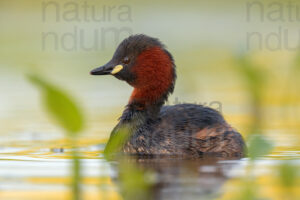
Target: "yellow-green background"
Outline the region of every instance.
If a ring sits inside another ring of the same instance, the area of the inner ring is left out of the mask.
[[[111,77],[93,77],[88,74],[90,70],[107,62],[112,55],[117,45],[111,33],[105,38],[106,48],[89,51],[81,49],[75,51],[53,50],[50,45],[46,50],[42,50],[42,34],[46,32],[54,32],[61,38],[62,34],[73,31],[75,27],[84,30],[85,44],[90,45],[93,41],[92,35],[94,30],[127,27],[134,33],[142,33],[158,38],[164,43],[175,58],[178,77],[174,94],[169,99],[171,105],[177,97],[179,102],[200,103],[222,102],[222,112],[228,121],[247,138],[253,120],[252,110],[251,93],[248,89],[245,79],[237,68],[240,66],[237,58],[241,55],[247,57],[254,67],[263,72],[265,80],[262,95],[262,124],[261,131],[274,141],[275,147],[271,159],[289,159],[289,153],[293,152],[291,157],[299,161],[299,146],[300,142],[299,131],[300,122],[299,91],[299,77],[300,61],[296,59],[300,52],[282,48],[274,52],[266,48],[258,49],[253,43],[247,49],[247,32],[258,32],[265,37],[272,32],[277,32],[279,27],[289,31],[288,41],[291,46],[300,46],[300,2],[294,1],[295,9],[298,9],[299,20],[287,20],[288,10],[286,1],[263,1],[265,21],[260,20],[261,13],[256,9],[251,10],[251,20],[247,22],[247,3],[253,1],[222,1],[218,0],[206,1],[91,1],[53,1],[60,9],[59,14],[63,15],[68,10],[65,6],[69,3],[75,3],[79,8],[78,13],[80,21],[70,22],[62,19],[56,23],[54,9],[48,8],[45,21],[43,21],[43,3],[51,1],[25,0],[0,0],[0,135],[3,146],[25,147],[26,150],[17,153],[24,156],[32,156],[36,149],[65,146],[62,130],[53,125],[44,113],[38,98],[38,93],[26,79],[25,74],[32,71],[37,72],[63,87],[74,97],[81,106],[87,119],[85,132],[81,136],[81,146],[99,143],[105,141],[127,102],[132,89],[125,83]],[[95,8],[99,17],[106,11],[106,17],[112,17],[101,22],[83,20],[83,10],[82,6],[84,2]],[[263,193],[268,197],[280,199],[273,190],[279,190],[270,175],[260,177],[266,188]],[[284,20],[272,21],[267,19],[267,15],[272,12],[271,3],[276,3],[283,8]],[[122,5],[130,7],[130,19],[124,22],[117,19]],[[38,144],[29,140],[32,135],[43,138],[44,142]],[[86,152],[86,156],[94,158],[93,152]],[[108,6],[116,6],[109,15]],[[129,34],[125,33],[119,37],[119,42]],[[8,192],[3,195],[13,195]]]

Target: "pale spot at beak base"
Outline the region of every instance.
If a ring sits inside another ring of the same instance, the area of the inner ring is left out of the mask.
[[[112,76],[113,75],[119,72],[123,69],[123,66],[122,65],[118,65],[116,66],[115,66],[111,72]]]

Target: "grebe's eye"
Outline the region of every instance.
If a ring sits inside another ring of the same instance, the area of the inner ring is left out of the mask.
[[[128,64],[130,61],[131,60],[127,57],[125,57],[122,62],[125,64]]]

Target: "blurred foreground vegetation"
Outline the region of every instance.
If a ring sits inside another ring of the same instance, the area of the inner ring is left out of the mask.
[[[209,199],[263,199],[294,200],[299,199],[300,183],[299,173],[300,145],[300,94],[300,51],[291,51],[284,49],[273,51],[266,49],[246,48],[246,33],[251,32],[258,32],[263,35],[277,31],[279,27],[289,30],[298,30],[299,21],[260,21],[261,14],[257,6],[250,14],[253,20],[247,21],[246,1],[189,1],[134,1],[126,3],[122,1],[87,1],[91,6],[96,5],[100,15],[110,6],[116,6],[111,15],[106,11],[106,18],[100,22],[79,20],[75,21],[60,20],[56,22],[56,11],[53,5],[43,14],[43,1],[34,1],[0,0],[0,110],[1,136],[5,147],[7,135],[14,137],[13,146],[20,140],[19,149],[41,142],[39,148],[44,149],[59,147],[64,153],[50,158],[72,160],[70,180],[58,182],[69,185],[70,195],[73,199],[95,199],[95,195],[101,199],[138,199],[155,198],[155,190],[164,186],[158,182],[171,177],[157,177],[157,171],[164,171],[165,163],[158,170],[146,161],[135,162],[125,158],[115,162],[106,160],[105,164],[110,164],[112,169],[117,165],[118,178],[110,177],[84,177],[82,173],[84,164],[89,159],[104,160],[103,152],[83,152],[85,147],[106,141],[130,94],[131,88],[115,79],[90,77],[89,71],[109,60],[117,44],[130,33],[124,32],[116,39],[112,28],[128,28],[134,33],[143,33],[159,38],[165,43],[175,59],[178,77],[174,94],[170,98],[169,103],[180,102],[199,103],[209,105],[213,102],[220,102],[220,108],[228,122],[238,129],[247,141],[249,157],[239,162],[237,169],[246,168],[246,173],[238,173],[233,176],[225,174],[227,178],[222,187],[222,192]],[[92,32],[104,30],[108,31],[108,35],[100,35],[99,42],[105,46],[96,50],[87,50],[79,47],[73,51],[64,51],[61,44],[73,45],[71,38],[60,43],[60,49],[55,51],[53,38],[47,39],[47,48],[43,49],[42,33],[54,32],[61,41],[64,34],[73,34],[76,27],[85,33],[84,40],[77,40],[88,47],[95,42]],[[29,137],[32,143],[21,138],[29,132],[49,137],[64,132],[67,142],[59,140],[50,145],[44,141],[36,141]],[[72,2],[79,6],[79,17],[83,17],[83,1],[53,1],[60,9],[59,13],[61,17],[68,11],[63,8],[68,3]],[[179,184],[185,177],[192,178],[197,175],[202,165],[195,167],[196,175],[188,177],[192,167],[188,166],[181,177],[175,177],[175,182],[181,190],[187,183]],[[55,123],[51,124],[40,109],[36,91],[29,82],[33,83],[39,90],[45,110]],[[119,19],[119,7],[125,3],[131,10],[130,17],[123,21]],[[284,6],[283,14],[287,14],[285,1],[261,1],[265,7],[265,20],[270,12],[269,7],[272,2]],[[0,199],[6,194],[18,194],[18,191],[7,190],[5,177],[0,177],[1,182]],[[99,190],[85,192],[86,183],[97,184]],[[27,199],[40,199],[41,193],[34,191],[28,194]],[[58,177],[32,177],[48,183]],[[23,78],[26,71],[35,71],[38,75],[29,75],[29,81]],[[12,153],[8,156],[28,156],[26,148],[23,153]],[[196,182],[188,187],[199,184],[199,191],[205,184]],[[296,44],[298,38],[289,37],[291,43]],[[26,191],[14,199],[25,198]],[[151,166],[150,170],[140,163]],[[45,13],[46,19],[42,20]]]
[[[247,199],[252,200],[266,197],[265,191],[259,189],[264,187],[259,179],[254,175],[255,161],[269,154],[273,150],[274,146],[271,138],[264,136],[261,124],[263,112],[262,107],[263,97],[265,90],[266,79],[268,79],[268,73],[265,71],[261,71],[261,68],[254,66],[246,55],[236,58],[237,64],[237,69],[248,90],[251,101],[252,116],[253,120],[249,129],[250,131],[247,138],[248,144],[248,156],[250,164],[247,167],[247,172],[246,176],[240,178],[240,184],[235,186],[236,193],[226,193],[219,199]],[[43,100],[48,111],[57,122],[63,127],[73,143],[73,180],[72,185],[73,199],[81,199],[80,194],[80,161],[76,147],[76,141],[77,133],[82,131],[83,117],[77,106],[72,99],[57,87],[49,83],[39,76],[34,75],[30,75],[29,79],[40,88],[43,95]],[[121,195],[124,199],[151,199],[152,193],[150,192],[152,183],[150,178],[152,172],[144,171],[131,162],[127,162],[122,159],[118,163],[119,175],[119,184]],[[288,160],[279,163],[274,169],[274,187],[281,188],[276,193],[280,199],[296,200],[299,195],[299,166]],[[110,152],[114,152],[119,146],[124,138],[111,138],[109,149]],[[299,65],[297,57],[295,64],[295,66]],[[294,74],[298,68],[296,67],[291,69],[295,70]],[[270,197],[276,199],[271,195]]]

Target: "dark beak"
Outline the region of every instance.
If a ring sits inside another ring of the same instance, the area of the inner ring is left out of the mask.
[[[91,71],[90,74],[93,75],[109,75],[113,69],[114,65],[110,62],[108,62],[108,63]]]

